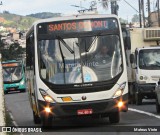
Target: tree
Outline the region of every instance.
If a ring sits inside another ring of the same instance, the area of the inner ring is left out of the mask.
[[[119,18],[121,23],[123,23],[127,24],[128,22],[128,21],[122,18]]]
[[[3,61],[8,60],[16,59],[21,58],[24,53],[25,53],[25,49],[22,48],[19,43],[14,43],[12,44],[11,44],[9,48],[5,48],[3,44],[1,44],[0,48],[0,52],[2,55],[2,59]]]
[[[139,15],[135,14],[134,16],[133,14],[132,22],[139,22]]]

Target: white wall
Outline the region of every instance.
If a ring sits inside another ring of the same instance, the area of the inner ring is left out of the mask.
[[[4,102],[4,97],[3,84],[2,70],[1,59],[1,53],[0,55],[0,126],[5,126],[5,115]],[[0,133],[2,135],[6,134],[4,133]]]

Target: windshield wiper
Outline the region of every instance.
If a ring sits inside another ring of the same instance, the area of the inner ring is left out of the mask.
[[[85,51],[88,52],[89,52],[91,48],[95,42],[98,38],[100,36],[95,36],[95,37],[91,43],[88,48],[87,47]]]
[[[64,40],[59,36],[57,36],[57,39],[63,43],[63,44],[70,52],[71,53],[73,54],[74,52]]]
[[[66,81],[65,78],[66,80],[65,75],[65,58],[63,54],[63,52],[61,46],[60,40],[59,39],[59,43],[60,53],[62,58],[63,64],[63,74],[64,80],[64,84],[66,84]]]

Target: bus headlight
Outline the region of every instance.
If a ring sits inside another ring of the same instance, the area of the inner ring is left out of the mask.
[[[119,85],[119,89],[114,93],[113,98],[116,98],[121,96],[122,95],[126,85],[126,82],[123,83]]]
[[[138,78],[141,80],[147,80],[149,78],[146,76],[142,75]]]
[[[20,83],[20,85],[25,85],[23,84],[25,83],[23,79]]]
[[[42,96],[46,102],[48,102],[55,103],[54,99],[50,96],[48,94],[45,90],[41,89],[39,89]]]

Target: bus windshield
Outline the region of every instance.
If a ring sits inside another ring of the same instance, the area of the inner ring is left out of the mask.
[[[155,70],[159,70],[160,68],[160,59],[159,61],[160,53],[160,49],[147,49],[143,50],[140,50],[139,55],[139,68],[142,69]]]
[[[10,64],[2,64],[3,66],[3,81],[6,82],[14,82],[18,81],[22,79],[22,65],[20,65],[16,63],[12,64],[14,63]]]
[[[55,84],[67,84],[88,83],[93,82],[106,81],[114,78],[122,72],[122,57],[120,41],[119,35],[94,35],[95,36],[80,37],[74,38],[63,38],[57,35],[57,38],[48,40],[39,40],[38,44],[39,52],[39,63],[40,75],[42,79],[48,82]]]

